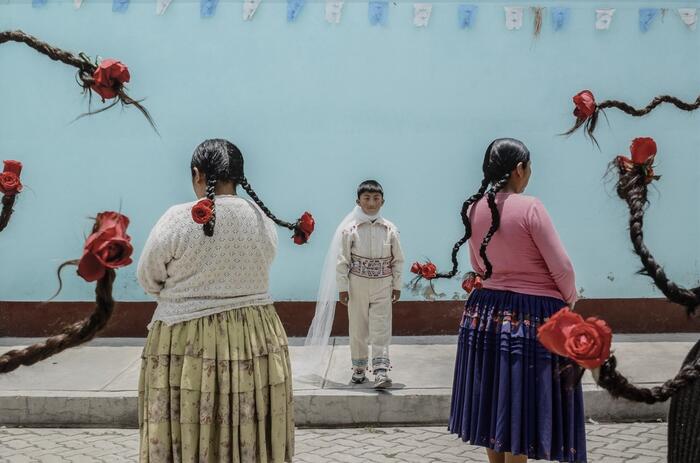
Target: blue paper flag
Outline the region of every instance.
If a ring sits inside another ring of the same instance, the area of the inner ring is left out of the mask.
[[[641,32],[647,32],[649,29],[652,23],[659,14],[661,9],[655,8],[639,8],[639,24]]]
[[[292,22],[296,21],[305,3],[305,0],[287,0],[287,21]]]
[[[459,27],[462,29],[468,28],[472,26],[476,18],[476,15],[478,10],[478,6],[474,5],[462,4],[458,8],[458,15]]]
[[[553,26],[555,31],[560,31],[565,26],[569,19],[570,15],[570,8],[564,7],[551,7],[551,14]]]
[[[388,21],[388,1],[370,0],[368,7],[368,14],[370,25],[374,26],[377,25],[386,25]]]
[[[113,0],[112,9],[113,12],[118,13],[124,13],[127,11],[129,4],[129,0]]]
[[[200,13],[201,17],[214,17],[218,3],[218,0],[200,0]]]
[[[37,8],[46,5],[47,1],[48,0],[32,0],[32,7]]]

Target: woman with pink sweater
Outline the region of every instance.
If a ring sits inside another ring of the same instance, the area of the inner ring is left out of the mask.
[[[521,194],[527,186],[531,172],[530,153],[522,142],[512,139],[497,139],[487,148],[483,164],[484,179],[478,192],[464,202],[461,213],[466,233],[454,246],[452,255],[453,269],[447,273],[439,273],[436,277],[451,278],[457,273],[457,254],[461,246],[468,241],[472,266],[475,272],[464,286],[475,287],[468,298],[460,327],[452,400],[449,430],[471,444],[486,447],[490,463],[522,463],[529,458],[566,462],[586,462],[584,415],[582,391],[576,368],[570,361],[547,351],[537,340],[537,328],[561,308],[574,305],[577,297],[573,267],[545,208],[537,198]]]

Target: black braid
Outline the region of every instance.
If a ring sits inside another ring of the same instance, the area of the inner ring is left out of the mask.
[[[696,381],[700,376],[700,358],[696,358],[692,362],[684,364],[677,375],[660,386],[649,388],[639,388],[628,381],[628,379],[616,370],[616,359],[613,354],[600,368],[598,376],[596,379],[597,384],[605,389],[615,398],[620,397],[637,402],[643,402],[649,404],[666,401],[677,392]]]
[[[492,224],[482,242],[480,250],[480,255],[484,262],[486,269],[485,275],[483,277],[484,280],[490,278],[492,271],[492,265],[489,260],[486,253],[486,249],[490,241],[500,225],[500,215],[495,201],[496,195],[500,190],[506,186],[511,175],[509,171],[505,176],[495,183],[492,188],[488,191],[487,196],[488,204],[491,211],[492,219]]]
[[[278,225],[287,228],[291,230],[295,230],[296,225],[282,220],[276,217],[267,207],[257,195],[250,185],[245,177],[241,177],[241,178],[237,180],[238,183],[265,214]]]
[[[437,273],[435,278],[451,278],[455,276],[458,270],[458,263],[457,254],[462,245],[471,237],[472,231],[468,213],[469,207],[483,197],[487,188],[488,188],[489,182],[485,177],[478,192],[470,197],[464,202],[460,213],[465,230],[463,237],[454,244],[451,256],[453,266],[450,272],[444,273]]]
[[[668,463],[695,463],[700,461],[700,381],[696,381],[692,384],[678,391],[671,399],[668,421]],[[698,361],[700,357],[700,341],[698,341],[686,357],[683,363],[684,366]]]
[[[207,177],[207,183],[206,196],[212,203],[212,216],[208,223],[203,224],[203,228],[205,235],[210,237],[213,236],[216,219],[215,198],[215,193],[217,181],[216,177],[212,175]]]
[[[689,289],[681,286],[670,280],[662,267],[656,260],[644,243],[643,225],[645,206],[648,202],[647,194],[648,188],[645,175],[642,168],[635,166],[632,171],[628,172],[621,170],[619,179],[617,183],[617,193],[627,204],[630,212],[629,223],[629,234],[636,254],[640,257],[643,268],[640,272],[652,278],[656,287],[672,302],[685,306],[689,314],[693,313],[700,304],[700,288]]]

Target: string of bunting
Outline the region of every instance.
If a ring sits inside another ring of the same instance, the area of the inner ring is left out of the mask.
[[[523,28],[526,11],[530,9],[533,19],[534,35],[539,37],[546,13],[549,15],[551,26],[554,31],[563,31],[572,18],[572,9],[568,7],[544,7],[504,6],[504,25],[507,30],[514,31]],[[697,28],[697,8],[653,8],[645,7],[638,10],[639,20],[639,30],[643,33],[648,32],[655,22],[664,18],[669,11],[675,11],[683,24],[693,31]],[[368,0],[368,21],[371,26],[384,26],[388,24],[390,2],[386,0]],[[457,4],[457,26],[462,29],[469,29],[476,23],[479,6],[472,4]],[[413,3],[413,26],[423,28],[428,27],[433,9],[433,3]],[[616,14],[616,8],[600,8],[594,10],[594,28],[601,31],[610,29]],[[341,22],[344,0],[325,0],[325,19],[328,23],[337,24]],[[307,0],[287,0],[287,22],[294,23],[302,14]],[[242,17],[245,22],[252,20],[262,0],[242,0]],[[200,16],[204,18],[215,16],[219,0],[200,0]],[[128,11],[130,0],[112,0],[112,12],[124,14]],[[156,15],[164,15],[173,0],[156,0]],[[32,7],[39,8],[45,6],[49,0],[32,0]],[[80,9],[84,0],[73,0],[74,9]]]

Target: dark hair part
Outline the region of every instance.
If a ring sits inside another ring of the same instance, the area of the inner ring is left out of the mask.
[[[214,204],[216,186],[219,181],[231,182],[235,185],[240,185],[266,215],[278,225],[291,230],[295,230],[295,224],[289,223],[277,218],[265,205],[252,188],[244,175],[244,161],[241,151],[230,141],[222,139],[209,139],[198,145],[193,154],[190,168],[194,177],[194,167],[206,178],[207,184],[206,195]],[[206,236],[213,236],[216,218],[215,205],[212,219],[202,226]]]
[[[693,314],[700,302],[700,287],[688,289],[677,284],[668,278],[663,268],[655,259],[644,242],[643,225],[645,210],[648,200],[648,182],[643,166],[634,166],[630,171],[617,167],[617,161],[613,161],[611,168],[618,168],[619,176],[616,186],[618,196],[627,203],[629,211],[629,232],[634,251],[640,258],[643,267],[639,273],[647,275],[651,277],[656,287],[672,302],[686,307],[688,313]]]
[[[362,194],[367,193],[378,193],[384,196],[383,188],[380,183],[374,180],[365,180],[358,186],[357,190],[357,194],[358,200]]]
[[[2,208],[0,211],[0,232],[4,230],[8,224],[11,216],[13,212],[13,207],[15,200],[15,195],[3,195],[1,200],[2,204]]]
[[[0,373],[6,373],[14,370],[22,365],[29,366],[71,347],[87,342],[95,336],[97,332],[105,326],[111,316],[115,303],[112,297],[112,287],[116,275],[114,269],[107,269],[104,277],[97,282],[96,289],[96,304],[94,312],[88,317],[64,328],[60,334],[47,338],[44,342],[38,343],[25,348],[10,351],[0,356]],[[62,264],[58,271],[67,265],[77,264],[77,261],[72,261]]]
[[[506,186],[514,169],[521,163],[526,164],[530,161],[530,153],[526,146],[520,141],[512,138],[501,138],[493,141],[486,150],[482,167],[484,177],[478,191],[463,203],[460,214],[465,230],[463,237],[453,245],[451,257],[453,266],[450,272],[437,274],[436,278],[450,278],[456,275],[458,268],[457,254],[462,245],[471,237],[472,232],[469,217],[469,207],[486,195],[492,218],[492,223],[481,244],[480,255],[484,261],[486,272],[482,278],[486,279],[490,277],[493,269],[486,253],[487,246],[500,225],[500,215],[495,200],[496,194]]]
[[[78,69],[76,77],[84,92],[91,96],[91,87],[94,83],[93,75],[97,67],[85,54],[81,53],[77,56],[72,53],[50,45],[20,30],[0,32],[0,44],[12,41],[15,42],[23,43],[44,55],[55,61],[58,61]],[[145,117],[153,129],[157,132],[155,124],[147,109],[140,104],[141,100],[136,100],[130,97],[121,85],[117,90],[117,97],[114,102],[99,110],[95,111],[90,111],[79,116],[78,118],[99,113],[114,107],[118,103],[125,105],[131,105],[137,108]]]
[[[586,133],[594,143],[599,146],[593,134],[597,124],[599,111],[604,110],[610,108],[615,108],[622,111],[627,114],[636,117],[641,117],[646,115],[663,103],[669,103],[684,111],[693,111],[700,108],[700,96],[697,97],[695,101],[688,103],[669,95],[661,95],[656,97],[645,107],[638,109],[624,102],[616,100],[606,100],[601,102],[596,105],[596,110],[590,118],[577,120],[573,127],[561,135],[569,135],[583,126]]]

